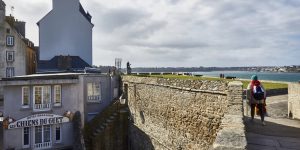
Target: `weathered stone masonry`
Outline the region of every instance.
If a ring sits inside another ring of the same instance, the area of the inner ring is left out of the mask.
[[[243,113],[242,92],[242,83],[240,82],[230,82],[228,86],[228,99],[229,101],[228,110],[224,115],[222,119],[222,121],[219,132],[218,131],[217,136],[213,145],[213,149],[216,150],[242,150],[246,149],[247,145],[247,143],[245,135],[245,126],[243,121],[244,119]]]
[[[239,89],[236,95],[229,93],[236,89],[230,89],[227,81],[210,81],[188,80],[153,78],[148,78],[129,76],[123,78],[124,87],[127,88],[128,105],[131,115],[131,121],[129,131],[130,141],[129,145],[131,149],[203,149],[207,149],[211,148],[221,127],[226,127],[224,123],[225,120],[223,116],[229,112],[229,108],[232,109],[230,115],[237,113],[241,115],[237,122],[242,122],[242,102],[241,98],[242,86],[238,85]],[[215,149],[222,147],[222,143],[221,142],[214,144]],[[243,133],[244,129],[243,124],[239,124]],[[245,137],[242,133],[241,138],[245,140]],[[240,102],[237,103],[233,100],[240,100]],[[236,88],[238,86],[232,86]],[[227,107],[231,105],[233,107]]]
[[[289,86],[288,103],[288,111],[289,117],[293,118],[294,119],[300,119],[300,84],[298,83],[290,83]]]

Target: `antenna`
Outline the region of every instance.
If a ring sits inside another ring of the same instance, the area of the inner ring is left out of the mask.
[[[11,6],[11,16],[14,16],[14,6]]]
[[[115,66],[117,70],[121,69],[121,67],[122,59],[120,58],[115,58]]]

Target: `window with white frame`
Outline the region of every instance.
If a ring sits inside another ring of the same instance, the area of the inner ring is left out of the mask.
[[[55,142],[57,143],[61,143],[62,138],[61,129],[61,125],[59,124],[58,123],[55,127]]]
[[[55,85],[54,88],[54,106],[61,106],[61,85]]]
[[[9,62],[13,62],[14,60],[14,51],[7,51],[6,54],[6,61]]]
[[[30,146],[30,128],[28,127],[24,127],[23,130],[23,148],[29,148]]]
[[[43,103],[47,104],[50,103],[51,99],[51,86],[43,86]]]
[[[24,107],[28,108],[29,106],[30,94],[30,90],[28,86],[24,86],[23,88],[22,86],[22,107]]]
[[[9,78],[13,77],[15,74],[15,72],[14,67],[7,67],[6,70],[6,77]]]
[[[49,125],[45,125],[43,126],[37,126],[33,128],[35,128],[34,133],[34,147],[35,149],[39,149],[48,148],[52,146],[51,137],[51,126]]]
[[[34,86],[33,90],[34,90],[33,94],[34,93],[33,97],[34,95],[33,101],[34,107],[33,105],[34,110],[49,110],[51,106],[51,86]]]
[[[87,94],[88,96],[87,95],[88,102],[99,102],[101,99],[101,92],[100,83],[94,82],[96,83],[88,83],[87,86]]]
[[[7,36],[6,39],[6,45],[9,46],[14,46],[14,36]]]

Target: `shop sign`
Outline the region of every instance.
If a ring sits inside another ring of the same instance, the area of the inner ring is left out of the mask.
[[[8,124],[8,129],[20,128],[27,127],[39,126],[46,125],[58,124],[68,122],[71,120],[67,117],[62,116],[53,114],[36,114],[34,115],[33,115],[23,118],[19,120],[14,121]]]

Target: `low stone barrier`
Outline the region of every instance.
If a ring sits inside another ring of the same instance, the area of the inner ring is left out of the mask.
[[[242,94],[243,90],[242,87],[242,83],[237,81],[238,82],[230,82],[229,85],[229,94],[228,96],[230,100],[230,104],[229,107],[228,112],[226,112],[222,120],[221,127],[220,125],[220,130],[217,134],[216,140],[213,144],[213,149],[216,150],[245,150],[247,146],[247,143],[245,133],[245,126],[243,120],[244,120],[243,111],[243,105]]]
[[[288,112],[287,112],[290,118],[296,119],[300,119],[300,83],[290,83],[289,86],[288,103]]]

